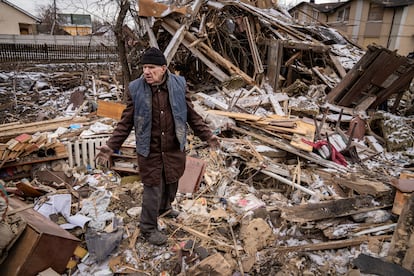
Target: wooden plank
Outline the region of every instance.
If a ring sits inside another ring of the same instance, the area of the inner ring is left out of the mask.
[[[322,68],[318,66],[314,66],[313,68],[312,66],[312,71],[331,89],[337,85],[336,80],[326,75],[323,71],[325,71],[326,68]],[[336,77],[336,72],[335,75]],[[332,70],[331,68],[330,70]]]
[[[211,107],[209,108],[216,108],[226,112],[229,108],[228,104],[224,103],[213,97],[201,92],[200,92],[195,95],[199,96],[209,103],[205,104]]]
[[[312,155],[308,152],[301,151],[297,149],[289,144],[286,144],[283,140],[276,137],[268,137],[260,135],[254,132],[248,131],[238,127],[234,126],[230,126],[228,127],[242,134],[248,135],[260,140],[261,141],[270,145],[274,146],[278,148],[294,154],[298,156],[306,159],[327,168],[333,168],[340,172],[346,172],[347,168],[328,160],[326,160],[321,157],[317,155]]]
[[[384,240],[388,240],[391,236],[385,235],[386,236],[367,237],[367,236],[351,239],[336,241],[323,242],[319,243],[302,245],[296,246],[281,246],[271,249],[277,252],[307,252],[320,250],[324,250],[337,249],[353,246],[359,245],[365,242],[373,239]]]
[[[291,40],[287,41],[283,41],[283,47],[285,48],[289,48],[299,50],[305,50],[312,51],[316,53],[324,53],[328,51],[329,51],[329,47],[319,42],[313,42],[294,41]]]
[[[295,147],[301,149],[305,151],[312,152],[313,148],[312,146],[302,141],[302,139],[304,139],[308,141],[313,142],[315,137],[315,132],[316,128],[314,124],[307,123],[300,120],[295,121],[296,127],[294,127],[302,132],[303,133],[295,133],[292,138],[290,144]]]
[[[281,106],[277,100],[275,96],[276,95],[271,94],[267,96],[272,106],[274,111],[277,115],[284,116],[285,116],[285,114]],[[279,94],[281,93],[276,93]]]
[[[18,123],[12,124],[7,124],[3,126],[0,126],[0,133],[6,132],[6,131],[19,129],[21,135],[22,131],[20,130],[27,128],[45,125],[58,123],[72,120],[72,117],[65,117],[63,118],[58,118],[49,120],[33,122],[31,123],[22,124]]]
[[[270,25],[277,26],[277,28],[283,30],[285,34],[287,34],[294,38],[295,38],[299,41],[306,41],[306,43],[313,43],[319,45],[323,45],[322,43],[311,37],[303,33],[298,31],[289,25],[287,24],[280,24],[280,19],[275,16],[271,13],[270,13],[265,9],[259,9],[249,4],[240,1],[236,2],[232,2],[232,4],[246,10],[251,14],[255,14],[262,20],[267,21]]]
[[[264,174],[276,179],[283,183],[291,186],[309,195],[314,196],[318,196],[318,194],[316,192],[304,187],[297,183],[295,183],[285,178],[270,171],[266,169],[261,169],[260,171]]]
[[[372,95],[367,97],[355,107],[355,112],[357,113],[361,111],[365,111],[370,107],[372,103],[376,101],[377,97],[378,96]]]
[[[279,73],[277,64],[278,63],[273,61],[278,60],[279,54],[279,47],[278,40],[274,41],[274,39],[270,44],[268,49],[267,60],[267,75],[268,81],[270,86],[274,88],[276,83],[276,77]]]
[[[188,27],[186,24],[183,24],[175,33],[171,39],[164,52],[164,56],[165,56],[167,61],[167,65],[169,65],[177,50],[181,43],[184,38],[185,32],[187,31]]]
[[[410,69],[401,76],[400,77],[397,81],[395,81],[389,86],[378,93],[377,94],[377,98],[375,102],[371,105],[371,108],[375,108],[379,106],[382,103],[391,95],[395,93],[401,93],[401,91],[408,88],[408,86],[413,78],[414,74],[414,67],[412,64],[410,68]]]
[[[126,105],[121,103],[98,100],[98,104],[97,115],[99,116],[111,118],[116,120],[120,120],[122,115],[123,110],[126,108]]]
[[[228,70],[231,74],[235,74],[240,76],[247,84],[255,84],[255,81],[248,75],[236,66],[222,56],[217,52],[209,47],[206,43],[200,41],[196,46],[201,52],[208,56],[222,66]],[[180,26],[180,24],[174,20],[170,18],[164,18],[165,23],[167,23],[173,30],[177,30]],[[186,31],[185,38],[191,43],[198,39],[192,34]]]
[[[157,40],[153,31],[151,27],[150,26],[149,19],[146,17],[140,17],[141,22],[143,23],[144,27],[147,32],[149,39],[149,45],[152,47],[159,48]]]
[[[224,242],[209,236],[190,227],[182,224],[177,223],[171,220],[165,220],[166,224],[169,224],[173,226],[183,230],[187,232],[192,235],[193,235],[202,240],[206,241],[213,242],[219,246],[223,247],[227,249],[237,249],[232,245],[230,245]]]
[[[35,132],[40,132],[53,131],[60,127],[68,127],[73,124],[82,123],[84,124],[88,122],[89,119],[84,117],[76,117],[74,118],[71,117],[67,118],[60,118],[58,119],[39,122],[19,125],[19,128],[9,126],[8,130],[4,131],[0,128],[0,141],[4,141],[15,137],[19,135],[23,132],[30,134],[37,133]]]
[[[296,206],[286,207],[281,207],[282,211],[282,217],[290,221],[302,223],[319,220],[346,216],[384,208],[389,206],[392,204],[384,203],[376,204],[371,196],[356,196],[358,197],[333,200],[316,203],[309,203]]]
[[[280,40],[276,40],[269,46],[268,63],[268,74],[269,84],[273,87],[274,91],[276,91],[277,93],[279,82],[279,78],[281,66],[283,58],[283,45],[281,41]]]
[[[372,80],[376,75],[380,74],[384,79],[396,69],[400,66],[395,67],[395,60],[391,54],[383,50],[374,61],[364,71],[364,72],[352,86],[349,90],[338,102],[339,105],[349,106],[356,100],[361,99],[362,92],[366,91],[367,87],[372,86]]]
[[[342,78],[344,78],[346,75],[346,71],[339,61],[338,58],[331,53],[329,53],[329,56],[333,64],[338,72],[339,76]]]
[[[182,41],[183,41],[185,33],[188,29],[190,22],[186,21],[175,33],[167,46],[165,51],[164,52],[167,61],[167,65],[169,65],[177,50]],[[193,3],[191,11],[189,15],[193,18],[198,13],[202,3],[203,3],[203,0],[197,0]]]
[[[387,260],[391,261],[402,266],[408,270],[414,273],[414,194],[413,192],[406,202],[397,223],[397,226],[395,230],[392,238]]]
[[[371,195],[376,196],[387,193],[391,192],[391,190],[389,186],[384,184],[384,183],[377,181],[373,181],[365,179],[362,179],[356,175],[352,177],[350,178],[352,179],[342,177],[338,177],[338,176],[333,179],[335,182],[342,186],[344,186],[355,191],[359,194],[366,195]]]
[[[260,105],[265,105],[269,103],[269,96],[267,95],[257,95],[255,96],[243,96],[243,98],[237,98],[235,102],[232,105],[237,104],[238,107],[247,108],[252,107],[256,107],[259,101],[262,104]]]
[[[246,28],[246,33],[251,52],[256,74],[260,74],[264,72],[263,65],[260,58],[260,54],[259,54],[252,30],[249,19],[248,17],[243,17],[243,21]]]
[[[277,122],[271,121],[265,118],[262,118],[264,119],[256,122],[251,123],[254,124],[258,124],[264,128],[268,130],[297,134],[301,135],[306,139],[313,142],[314,138],[315,128],[314,124],[307,123],[303,121],[298,119],[293,122],[292,127],[287,127],[277,126]]]
[[[358,233],[364,232],[364,231],[373,229],[377,232],[379,231],[374,229],[379,226],[382,227],[388,227],[390,231],[394,231],[395,225],[394,223],[390,224],[389,222],[385,223],[343,223],[343,219],[338,218],[337,220],[334,219],[333,225],[328,225],[333,221],[331,220],[325,221],[321,221],[318,226],[319,229],[323,230],[324,236],[332,240],[335,240],[353,236],[355,237],[361,235],[355,235]],[[323,224],[326,222],[327,226]]]
[[[211,61],[202,52],[195,48],[191,46],[191,42],[187,39],[184,36],[182,43],[187,49],[191,51],[191,53],[201,60],[207,67],[211,69],[209,72],[211,75],[220,81],[223,82],[229,79],[230,77],[217,66]],[[175,30],[163,21],[161,24],[165,30],[167,30],[171,35],[175,35]]]
[[[369,47],[366,53],[354,66],[346,75],[339,84],[332,89],[327,95],[326,99],[328,103],[332,103],[336,101],[341,95],[346,93],[347,89],[350,85],[353,85],[355,81],[359,78],[359,76],[363,74],[365,69],[370,65],[372,61],[376,59],[376,57],[380,54],[381,50],[376,47]]]
[[[221,111],[214,110],[210,110],[207,112],[211,113],[232,118],[240,120],[244,120],[257,121],[262,119],[262,117],[260,116],[244,113],[233,112]]]

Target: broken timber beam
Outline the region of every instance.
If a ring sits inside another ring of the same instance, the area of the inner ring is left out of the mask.
[[[246,26],[246,32],[251,52],[256,74],[261,74],[264,72],[263,65],[261,61],[259,52],[257,48],[252,30],[249,19],[248,17],[243,17],[243,21],[245,26]]]
[[[339,61],[337,57],[331,53],[329,53],[329,56],[333,64],[337,70],[340,77],[343,78],[346,76],[346,71]]]
[[[267,175],[280,181],[281,182],[291,186],[309,195],[313,196],[317,196],[317,193],[311,190],[300,185],[289,180],[270,171],[265,169],[263,169],[259,171]]]
[[[383,183],[379,181],[374,181],[360,178],[356,175],[349,179],[342,176],[335,176],[332,180],[339,185],[344,186],[355,191],[359,194],[366,195],[366,194],[376,196],[383,195],[387,193],[391,192],[391,188]]]
[[[339,84],[332,89],[327,95],[326,99],[328,103],[333,103],[343,94],[345,94],[349,86],[352,86],[357,80],[364,72],[367,67],[377,58],[381,51],[377,48],[368,48],[368,52],[362,57],[346,75]]]
[[[5,141],[15,137],[23,133],[31,134],[37,132],[43,132],[55,130],[60,127],[68,127],[72,124],[81,123],[86,124],[90,119],[83,117],[74,117],[76,118],[68,117],[64,118],[60,118],[49,120],[37,122],[22,124],[10,125],[3,128],[0,127],[0,141]]]
[[[140,19],[144,27],[148,34],[149,39],[149,43],[151,47],[159,48],[157,40],[153,31],[150,25],[149,21],[147,17],[140,17]]]
[[[374,236],[376,237],[367,236],[344,240],[324,242],[312,244],[308,244],[295,246],[281,246],[277,248],[271,249],[277,252],[305,252],[321,250],[325,250],[336,249],[359,245],[367,241],[372,240],[389,240],[391,237],[391,235],[383,235],[381,236]]]
[[[322,166],[335,169],[341,172],[346,172],[347,168],[328,160],[326,160],[316,155],[313,155],[308,152],[302,151],[297,149],[289,144],[286,144],[283,140],[276,137],[272,137],[272,138],[260,135],[256,133],[234,126],[230,126],[228,127],[242,134],[251,136],[261,141],[296,155],[306,159]]]
[[[280,40],[276,40],[276,41],[273,40],[269,45],[269,50],[267,59],[268,67],[267,75],[269,82],[269,83],[273,88],[276,92],[278,88],[279,78],[283,54],[283,48],[282,44]]]
[[[350,106],[354,101],[358,100],[362,100],[363,96],[362,92],[368,93],[369,87],[376,87],[370,89],[380,89],[382,82],[390,75],[401,65],[403,64],[404,60],[395,58],[395,54],[391,53],[387,51],[382,51],[371,64],[367,67],[363,73],[347,92],[342,98],[338,100],[338,104],[344,106]]]
[[[187,31],[188,27],[186,24],[183,24],[175,33],[174,35],[167,46],[167,47],[164,52],[164,56],[165,56],[167,61],[167,65],[169,65],[177,50],[179,46],[184,38],[185,32]]]
[[[211,69],[210,74],[218,80],[222,82],[226,81],[227,80],[231,77],[224,72],[216,65],[211,61],[200,51],[194,47],[191,47],[191,44],[189,40],[184,37],[183,41],[182,39],[182,44],[194,55],[202,61],[205,65]],[[164,29],[168,31],[171,35],[174,35],[176,31],[171,27],[164,22],[160,23]]]
[[[381,209],[386,207],[390,207],[393,203],[383,202],[373,202],[373,197],[369,196],[356,196],[358,197],[339,199],[326,201],[315,203],[311,203],[287,207],[280,207],[282,210],[282,217],[290,221],[302,223],[319,220],[346,216]]]
[[[167,61],[167,65],[169,65],[184,37],[185,33],[188,29],[188,25],[189,26],[191,22],[189,20],[185,20],[187,21],[177,30],[173,36],[164,52]],[[194,1],[190,14],[192,18],[193,17],[198,14],[200,8],[202,3],[203,3],[203,0],[195,0],[197,1]]]
[[[214,242],[218,245],[224,247],[237,250],[233,245],[230,245],[217,239],[215,239],[203,233],[189,227],[175,222],[171,220],[166,220],[166,223],[174,226],[175,227],[179,228],[197,237],[202,240],[205,240]]]
[[[394,232],[391,243],[389,251],[387,258],[388,260],[400,265],[410,271],[414,273],[414,194],[413,192],[406,202],[397,223],[397,226]]]
[[[200,51],[225,68],[232,74],[239,75],[246,83],[251,85],[255,84],[255,80],[241,70],[236,66],[222,56],[217,52],[209,47],[208,45],[203,42],[199,42],[196,46]],[[174,20],[169,18],[164,18],[164,22],[172,28],[174,32],[180,28],[180,24]],[[192,34],[188,32],[185,32],[185,38],[191,43],[198,39]]]

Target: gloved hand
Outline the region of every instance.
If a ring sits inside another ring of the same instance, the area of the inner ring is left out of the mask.
[[[220,148],[220,143],[217,136],[216,135],[212,135],[207,141],[208,144],[211,149],[216,150]]]
[[[104,165],[110,160],[111,156],[114,151],[108,146],[106,145],[104,145],[100,147],[97,147],[97,150],[99,150],[99,153],[96,155],[95,160],[96,161],[98,165]]]

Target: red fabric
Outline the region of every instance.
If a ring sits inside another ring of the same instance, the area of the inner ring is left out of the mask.
[[[316,142],[312,142],[304,139],[302,139],[303,142],[312,146],[313,148],[318,149],[322,147],[324,145],[328,145],[326,146],[330,147],[331,156],[331,160],[334,162],[344,166],[347,166],[347,162],[344,157],[333,145],[327,143],[329,142],[322,140]]]

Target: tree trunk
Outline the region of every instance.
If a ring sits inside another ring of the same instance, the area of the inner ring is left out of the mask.
[[[122,67],[123,81],[124,92],[123,96],[123,100],[125,100],[128,89],[128,85],[131,80],[131,73],[128,65],[127,56],[127,51],[125,45],[125,37],[122,30],[125,18],[130,6],[130,0],[121,0],[120,3],[120,9],[114,29],[114,32],[116,36],[118,50],[119,58]]]

